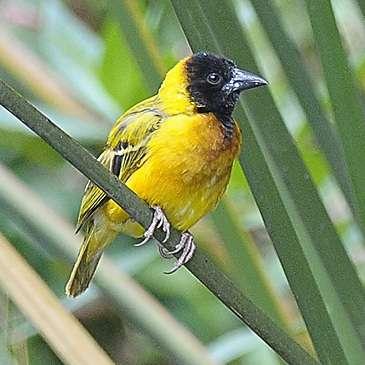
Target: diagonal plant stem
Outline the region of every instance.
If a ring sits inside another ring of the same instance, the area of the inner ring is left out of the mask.
[[[234,211],[228,199],[223,199],[215,211],[211,213],[211,217],[215,225],[216,230],[226,244],[229,257],[232,261],[233,271],[233,280],[241,289],[249,295],[256,304],[273,318],[276,322],[284,327],[289,329],[289,319],[280,306],[277,297],[274,293],[274,289],[269,281],[265,271],[263,262],[258,249],[252,240],[248,232],[242,229],[237,219]]]
[[[97,185],[105,191],[107,195],[121,206],[126,212],[143,226],[147,228],[152,220],[152,212],[146,203],[141,200],[130,190],[108,171],[87,151],[11,88],[0,80],[0,104],[19,119],[48,143],[75,167]],[[206,287],[230,309],[239,319],[245,323],[255,332],[285,360],[290,364],[318,364],[318,362],[313,358],[284,331],[279,327],[262,311],[252,303],[250,299],[240,292],[226,276],[216,268],[209,258],[198,249],[192,258],[186,266]],[[163,244],[169,250],[173,249],[179,241],[181,235],[176,229],[172,228],[169,240]],[[165,234],[159,229],[154,236],[162,243]]]
[[[357,3],[362,13],[363,17],[365,17],[365,1],[363,0],[358,0]]]
[[[206,349],[187,329],[171,316],[167,310],[132,278],[121,269],[114,264],[108,256],[104,255],[103,259],[99,266],[95,276],[95,282],[98,287],[112,303],[115,308],[121,312],[135,326],[157,343],[173,358],[186,365],[217,365]],[[0,164],[0,205],[5,214],[17,223],[27,235],[27,238],[38,244],[42,243],[47,245],[45,249],[68,261],[73,262],[76,256],[81,239],[74,234],[74,227],[63,219],[24,184],[20,181],[5,167]]]

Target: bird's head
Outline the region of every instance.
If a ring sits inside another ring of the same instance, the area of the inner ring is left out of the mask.
[[[267,81],[260,77],[250,72],[240,69],[229,59],[206,52],[199,52],[181,61],[168,73],[164,82],[160,90],[160,94],[167,99],[170,99],[175,108],[189,108],[195,112],[202,113],[212,112],[221,116],[230,116],[238,99],[241,92],[250,89],[261,86],[266,85]]]
[[[231,114],[241,92],[253,88],[268,84],[266,80],[252,73],[239,69],[231,60],[204,52],[193,55],[186,63],[188,83],[188,91],[199,112],[211,112],[221,114]]]

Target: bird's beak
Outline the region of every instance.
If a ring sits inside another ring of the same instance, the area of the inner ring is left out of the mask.
[[[231,80],[232,90],[234,92],[246,90],[266,85],[269,83],[266,80],[255,74],[238,68],[235,68],[233,72],[233,76]]]

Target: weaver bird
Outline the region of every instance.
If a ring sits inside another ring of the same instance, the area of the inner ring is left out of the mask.
[[[201,52],[181,60],[167,74],[157,94],[137,104],[120,117],[114,125],[108,137],[106,145],[98,160],[141,198],[147,202],[154,211],[153,220],[150,226],[146,231],[98,187],[88,181],[82,201],[77,226],[77,231],[83,228],[85,236],[66,288],[66,293],[71,296],[77,296],[88,287],[105,247],[121,232],[134,237],[145,236],[140,245],[152,238],[156,227],[162,227],[168,240],[170,223],[183,233],[180,242],[173,251],[168,251],[160,245],[160,253],[164,258],[180,252],[180,256],[171,272],[175,271],[191,258],[195,249],[193,238],[188,229],[216,206],[227,186],[233,162],[239,151],[241,142],[241,134],[238,126],[232,117],[232,113],[241,91],[268,84],[264,79],[252,73],[239,69],[231,60],[204,52]]]

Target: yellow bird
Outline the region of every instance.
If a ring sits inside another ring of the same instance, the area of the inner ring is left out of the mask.
[[[74,297],[82,293],[88,287],[104,249],[120,232],[135,237],[145,236],[140,245],[152,238],[155,227],[162,227],[166,234],[166,241],[169,236],[169,224],[184,232],[181,241],[174,251],[170,252],[159,245],[160,252],[163,257],[170,257],[174,253],[182,252],[174,268],[169,272],[174,272],[191,258],[195,249],[193,238],[188,229],[216,206],[228,184],[233,162],[239,151],[241,142],[241,133],[232,116],[233,109],[242,91],[268,84],[263,78],[238,68],[233,62],[223,57],[204,52],[200,52],[182,60],[169,71],[156,95],[135,105],[118,119],[109,134],[105,149],[97,159],[154,209],[154,218],[147,232],[100,189],[88,181],[81,204],[77,227],[77,231],[83,228],[85,237],[66,287],[66,294]]]

